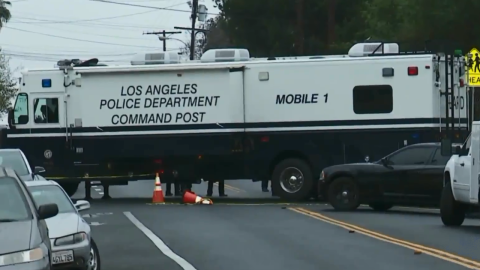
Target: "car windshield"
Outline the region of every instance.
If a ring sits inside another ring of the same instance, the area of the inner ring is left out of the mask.
[[[27,166],[23,158],[23,157],[19,151],[0,151],[0,166],[7,167],[9,167],[15,170],[18,174],[22,176],[24,175],[28,175],[29,173]]]
[[[76,210],[72,204],[70,200],[59,186],[53,185],[46,185],[42,186],[30,186],[29,189],[36,204],[38,205],[49,204],[53,203],[58,205],[59,213],[63,213],[76,212]]]
[[[5,222],[17,221],[31,219],[32,217],[30,208],[27,203],[25,196],[16,180],[12,178],[8,177],[2,177],[0,180],[0,223]]]

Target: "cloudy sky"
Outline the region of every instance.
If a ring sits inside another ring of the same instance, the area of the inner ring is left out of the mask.
[[[53,67],[57,60],[68,58],[87,59],[93,57],[99,58],[103,62],[109,62],[113,64],[128,63],[133,54],[145,51],[162,50],[162,44],[155,35],[143,35],[147,32],[166,30],[173,30],[174,26],[188,27],[190,23],[189,7],[186,0],[108,0],[109,3],[92,0],[11,0],[12,4],[11,10],[12,18],[0,31],[0,45],[4,53],[12,57],[10,62],[12,70],[21,67],[28,68]],[[200,3],[206,5],[209,13],[218,13],[218,9],[214,9],[212,0],[200,0]],[[170,40],[167,44],[167,49],[177,49],[185,45],[178,41]],[[184,33],[171,36],[183,40],[188,40],[188,33]],[[162,10],[137,6],[165,8],[171,10]]]
[[[177,26],[190,27],[190,9],[186,0],[104,0],[108,2],[89,0],[9,0],[13,3],[11,7],[12,19],[0,31],[0,45],[4,54],[10,56],[10,66],[16,77],[20,76],[20,69],[27,69],[48,67],[53,68],[56,62],[61,59],[82,59],[97,58],[101,61],[111,65],[118,64],[128,64],[131,57],[136,53],[150,51],[163,51],[162,42],[154,35],[144,35],[144,33],[164,30],[171,31]],[[218,13],[218,9],[214,8],[212,0],[199,0],[200,4],[206,5],[211,17]],[[184,46],[180,41],[170,40],[167,43],[167,50],[177,50]],[[188,40],[188,33],[184,30],[183,33],[170,36],[184,41]],[[164,10],[147,7],[166,8]],[[0,122],[4,124],[6,116]]]

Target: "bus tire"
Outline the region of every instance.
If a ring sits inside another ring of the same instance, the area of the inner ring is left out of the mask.
[[[279,162],[275,167],[272,173],[272,188],[276,196],[278,196],[282,199],[292,201],[304,200],[311,196],[311,192],[314,185],[312,171],[308,163],[299,158],[288,158]]]
[[[60,183],[60,185],[65,191],[68,195],[68,196],[72,197],[77,191],[79,186],[79,183],[77,182],[73,182],[71,183]]]

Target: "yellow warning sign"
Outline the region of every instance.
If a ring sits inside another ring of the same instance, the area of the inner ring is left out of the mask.
[[[475,48],[473,48],[469,53],[472,57],[470,63],[468,61],[468,57],[466,57],[466,61],[468,65],[469,69],[468,76],[468,81],[469,86],[476,86],[474,87],[480,86],[480,51]]]

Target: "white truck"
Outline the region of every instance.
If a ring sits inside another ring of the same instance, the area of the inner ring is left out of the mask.
[[[401,53],[397,43],[358,43],[349,50],[349,55],[293,58],[253,59],[245,49],[222,49],[206,51],[200,61],[182,63],[176,54],[160,52],[140,55],[127,66],[91,66],[96,60],[73,66],[60,65],[58,69],[25,70],[14,108],[9,114],[9,130],[3,130],[2,147],[16,147],[22,149],[31,159],[45,167],[47,178],[56,180],[70,193],[74,193],[80,181],[87,181],[87,197],[89,181],[101,181],[108,197],[108,185],[128,184],[132,180],[152,179],[157,171],[164,181],[194,182],[199,180],[240,179],[271,180],[274,193],[285,199],[298,200],[314,195],[318,178],[322,169],[331,165],[379,158],[407,144],[438,141],[442,132],[450,130],[463,131],[467,122],[463,58],[460,54],[410,53]]]
[[[451,156],[445,167],[444,176],[444,187],[442,193],[440,205],[441,218],[444,225],[449,226],[461,226],[465,218],[466,212],[473,210],[478,210],[480,199],[480,191],[479,187],[480,181],[480,124],[479,120],[472,123],[472,131],[462,146],[457,146],[455,152],[457,154]],[[446,156],[452,152],[451,145],[447,139],[442,142],[442,149]]]

